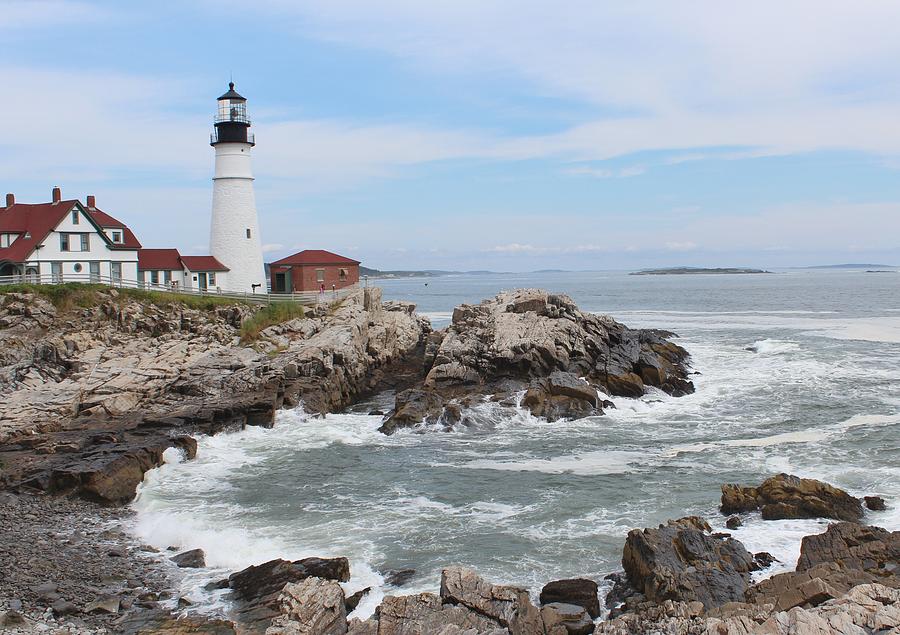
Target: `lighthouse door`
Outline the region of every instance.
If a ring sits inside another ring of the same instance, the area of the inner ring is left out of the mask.
[[[203,291],[207,290],[208,286],[207,279],[207,274],[204,272],[199,272],[198,275],[198,285],[199,289]]]

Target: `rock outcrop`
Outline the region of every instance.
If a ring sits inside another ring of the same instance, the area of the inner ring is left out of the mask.
[[[721,512],[726,515],[760,510],[763,518],[769,520],[799,518],[828,518],[839,520],[857,522],[863,517],[862,501],[835,487],[823,482],[812,479],[806,479],[786,474],[780,474],[766,479],[759,487],[745,487],[734,484],[722,485]]]
[[[730,538],[710,535],[710,526],[696,516],[673,521],[654,529],[632,530],[627,536],[622,562],[631,586],[644,595],[647,600],[659,604],[667,601],[698,602],[708,609],[729,602],[742,601],[750,582],[750,572],[756,568],[753,557],[739,541]]]
[[[335,581],[312,577],[297,583],[289,583],[285,585],[279,597],[280,607],[280,614],[265,631],[266,635],[345,635],[347,631],[347,622],[343,591]]]
[[[612,395],[635,397],[643,395],[647,387],[655,387],[677,397],[694,391],[687,369],[688,352],[671,341],[672,333],[631,329],[606,316],[582,312],[569,297],[538,290],[520,290],[503,293],[480,304],[456,307],[450,327],[429,337],[425,349],[425,377],[414,389],[397,395],[396,407],[381,427],[385,434],[423,421],[453,423],[460,404],[466,405],[483,395],[508,396],[524,391],[523,405],[537,415],[550,419],[575,418],[603,412],[598,388]]]
[[[558,580],[550,582],[543,587],[539,596],[541,604],[561,603],[579,606],[587,612],[592,619],[599,618],[601,611],[597,583],[592,580],[580,579],[570,579]]]

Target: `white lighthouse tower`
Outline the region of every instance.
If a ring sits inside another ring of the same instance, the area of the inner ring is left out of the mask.
[[[232,81],[227,92],[218,98],[218,108],[214,124],[215,130],[211,136],[211,144],[215,150],[215,165],[210,240],[210,254],[229,269],[226,290],[244,292],[266,292],[266,284],[258,220],[253,187],[250,152],[256,141],[249,130],[251,124],[247,113],[246,99],[236,92]]]

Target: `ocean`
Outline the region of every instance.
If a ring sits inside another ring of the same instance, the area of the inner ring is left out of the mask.
[[[204,549],[209,569],[176,572],[194,611],[217,612],[228,606],[224,591],[206,591],[203,586],[237,569],[278,557],[348,556],[353,576],[346,591],[373,587],[354,615],[369,616],[385,594],[437,591],[442,566],[470,565],[491,581],[525,586],[535,593],[549,580],[575,576],[597,579],[618,570],[626,532],[690,514],[702,515],[719,530],[726,519],[717,511],[721,483],[756,484],[779,471],[824,480],[858,495],[880,494],[888,500],[888,511],[868,513],[868,522],[898,531],[900,522],[900,274],[857,271],[794,270],[752,275],[629,276],[624,272],[467,275],[371,281],[383,287],[385,298],[413,301],[438,329],[448,324],[454,306],[487,298],[504,289],[535,287],[568,294],[585,310],[607,313],[630,326],[670,329],[692,356],[696,394],[675,399],[655,390],[639,399],[613,398],[616,408],[588,419],[550,423],[488,402],[474,409],[476,424],[449,432],[406,430],[387,438],[376,431],[382,419],[367,412],[390,406],[389,394],[345,412],[315,419],[299,409],[279,412],[274,430],[253,429],[200,439],[197,459],[184,463],[173,449],[164,466],[148,473],[135,502],[132,530],[138,539],[159,548]],[[780,561],[759,577],[794,568],[802,536],[825,530],[826,520],[763,521],[753,514],[732,534],[753,551],[768,550]],[[411,582],[397,590],[384,584],[387,572],[414,568]]]

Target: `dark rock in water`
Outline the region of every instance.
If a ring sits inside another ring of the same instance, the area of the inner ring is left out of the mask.
[[[605,597],[605,605],[607,609],[612,609],[624,603],[627,599],[636,595],[643,595],[631,586],[626,573],[622,572],[608,574],[604,579],[613,582],[613,585]]]
[[[349,561],[345,558],[324,559],[320,558],[307,558],[293,562],[279,559],[252,566],[229,576],[228,582],[238,603],[236,612],[237,621],[251,629],[265,631],[272,619],[280,614],[280,603],[279,596],[285,585],[291,582],[298,582],[313,577],[340,582],[347,582],[350,578]]]
[[[726,523],[726,527],[731,530],[735,530],[742,526],[742,520],[737,516],[732,516],[727,519]]]
[[[386,414],[382,411],[376,409],[369,412],[368,413],[369,416],[383,416]]]
[[[886,506],[885,501],[882,497],[876,496],[866,496],[863,498],[866,508],[872,511],[886,511]]]
[[[202,568],[206,566],[205,559],[205,552],[201,549],[194,549],[180,553],[170,558],[171,561],[181,568]]]
[[[694,391],[693,384],[688,380],[687,351],[668,340],[673,334],[660,331],[630,329],[610,318],[580,311],[569,297],[532,289],[502,293],[477,305],[461,305],[455,309],[451,325],[446,330],[428,336],[425,353],[425,377],[415,388],[397,394],[395,407],[380,430],[388,435],[400,427],[440,421],[446,403],[462,398],[528,390],[525,405],[535,414],[552,419],[582,417],[599,413],[598,386],[613,395],[635,397],[643,395],[647,386],[653,386],[677,397]]]
[[[709,526],[697,516],[672,521],[655,529],[633,530],[629,532],[623,554],[623,566],[633,587],[646,595],[648,600],[659,603],[668,600],[688,602],[697,601],[709,609],[730,602],[742,601],[749,584],[749,574],[754,568],[753,557],[739,541],[729,538],[714,538],[708,534]]]
[[[177,604],[178,608],[181,609],[188,607],[193,605],[193,601],[192,603],[188,598],[184,597],[179,597]]]
[[[407,568],[408,569],[389,570],[384,573],[385,583],[394,587],[400,587],[406,584],[414,577],[416,572],[415,569]]]
[[[219,580],[210,582],[203,586],[204,590],[211,591],[216,590],[225,589],[229,588],[229,583],[227,578]]]
[[[722,485],[721,512],[725,515],[753,511],[760,508],[763,519],[769,520],[799,518],[827,518],[857,522],[863,517],[863,511],[861,501],[842,490],[820,481],[784,474],[779,474],[766,480],[758,487],[744,487],[734,484]]]
[[[764,569],[769,567],[773,564],[779,561],[771,554],[767,552],[758,552],[753,554],[754,561],[757,569]]]
[[[371,587],[367,587],[345,598],[346,613],[350,613],[356,609],[363,597],[371,591]]]
[[[540,604],[561,603],[580,606],[589,613],[591,618],[596,618],[600,616],[600,606],[597,583],[588,579],[565,579],[550,582],[543,587],[540,593]]]
[[[571,635],[591,635],[594,630],[594,623],[584,608],[579,605],[560,603],[548,603],[541,607],[541,617],[547,632]]]

